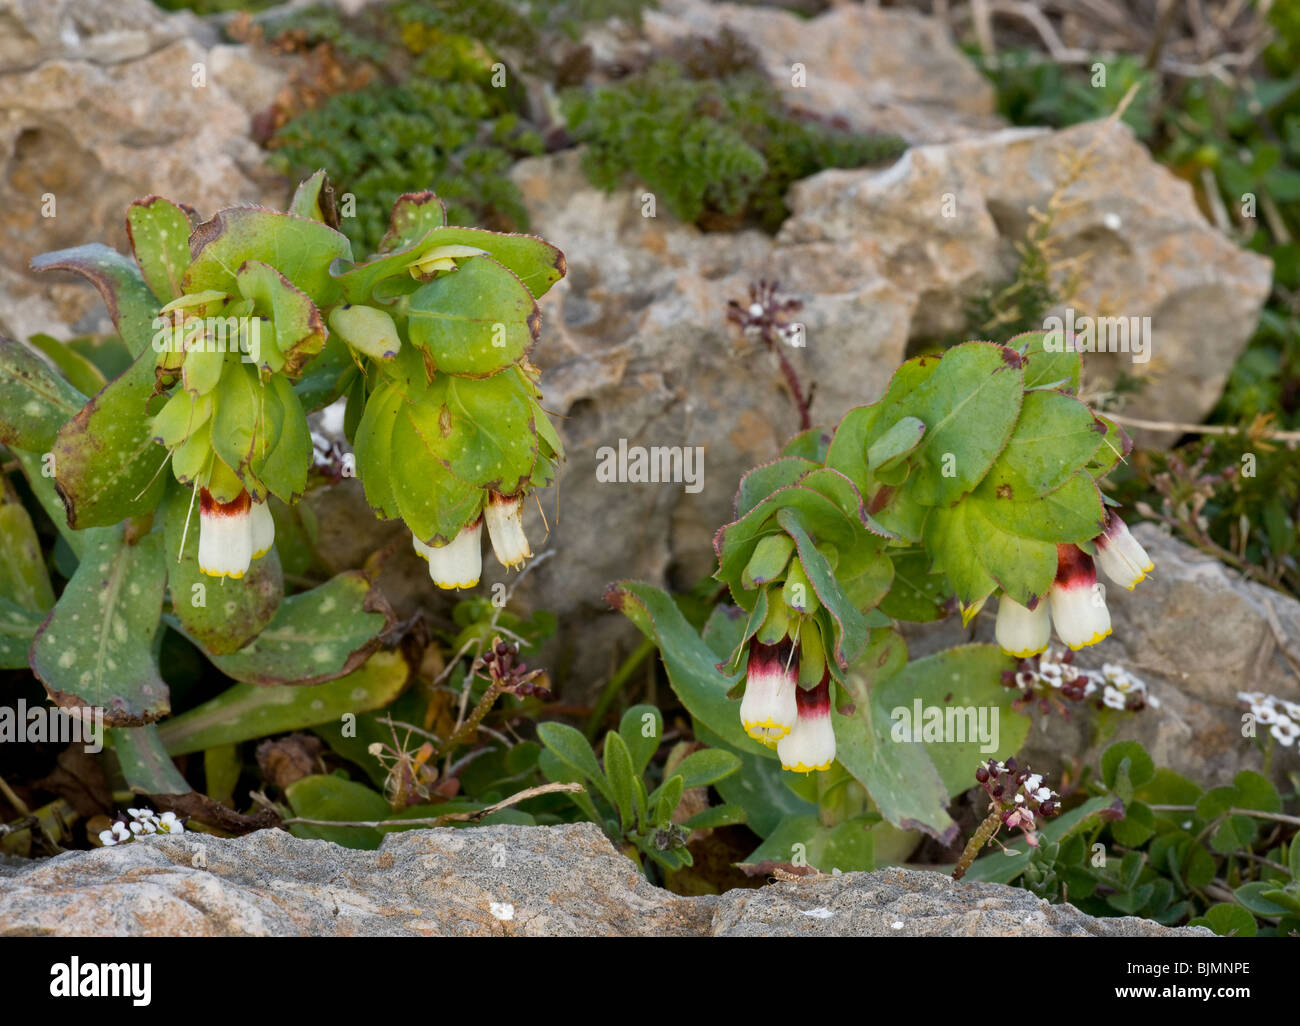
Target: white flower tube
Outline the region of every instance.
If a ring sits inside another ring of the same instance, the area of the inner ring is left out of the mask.
[[[1153,568],[1153,563],[1147,553],[1131,533],[1124,522],[1118,515],[1111,513],[1106,530],[1093,540],[1097,550],[1096,563],[1113,583],[1132,591]]]
[[[1070,649],[1075,650],[1101,641],[1111,633],[1111,624],[1108,610],[1097,582],[1094,561],[1076,545],[1061,543],[1058,547],[1058,571],[1050,593],[1051,618],[1060,638]]]
[[[226,576],[239,579],[247,572],[252,556],[252,529],[251,498],[246,490],[229,503],[219,503],[205,487],[200,489],[200,536],[198,558],[200,570],[210,576]]]
[[[1004,593],[999,599],[995,630],[995,636],[998,644],[1004,651],[1018,658],[1026,658],[1042,653],[1047,649],[1050,639],[1051,620],[1048,599],[1041,597],[1033,609],[1020,604]]]
[[[750,644],[745,693],[742,700],[740,713],[743,727],[747,735],[770,746],[789,733],[797,720],[798,659],[788,638],[775,645],[766,645],[754,638]]]
[[[256,559],[265,555],[274,544],[275,528],[273,517],[266,502],[252,501],[250,515],[251,541],[251,558]]]
[[[414,546],[418,554],[429,562],[430,577],[438,587],[445,590],[469,588],[475,587],[480,581],[482,569],[481,542],[482,517],[470,525],[464,527],[450,543],[442,546],[428,545],[413,537]]]
[[[803,773],[829,769],[836,756],[836,744],[831,717],[829,669],[819,684],[811,689],[797,688],[797,718],[794,726],[788,734],[777,743],[777,752],[783,769]]]
[[[495,556],[504,567],[516,567],[532,556],[522,525],[522,496],[506,497],[491,491],[483,515]]]

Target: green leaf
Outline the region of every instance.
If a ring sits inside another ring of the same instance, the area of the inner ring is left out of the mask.
[[[980,485],[980,493],[995,498],[1014,501],[1042,496],[1058,488],[1088,464],[1102,443],[1106,428],[1083,402],[1058,392],[1045,390],[1027,393],[1012,436]]]
[[[630,619],[658,647],[673,690],[691,715],[715,733],[733,750],[773,758],[769,750],[746,735],[740,721],[739,704],[726,697],[739,676],[725,676],[716,667],[717,657],[687,621],[669,596],[655,587],[637,582],[623,581],[606,591],[606,600]]]
[[[1254,937],[1258,930],[1257,924],[1250,912],[1238,905],[1226,903],[1222,903],[1210,907],[1204,916],[1191,920],[1188,926],[1206,926],[1219,936],[1227,936]]]
[[[261,686],[287,684],[308,685],[336,679],[357,669],[380,644],[382,635],[393,625],[392,613],[383,606],[362,571],[346,571],[317,588],[283,599],[269,625],[248,645],[232,654],[212,655],[212,662],[220,671],[237,680]]]
[[[424,542],[444,544],[454,539],[462,527],[474,520],[482,510],[486,494],[483,488],[463,480],[441,465],[442,444],[432,449],[428,440],[435,435],[419,430],[411,404],[400,404],[394,419],[391,437],[387,487],[391,489],[401,516],[412,532]],[[377,491],[379,498],[388,497]]]
[[[200,528],[193,489],[172,482],[163,511],[166,563],[173,611],[186,633],[212,655],[234,653],[259,634],[273,619],[285,594],[279,557],[274,547],[264,556],[252,561],[247,573],[241,579],[213,578],[202,573],[197,562]]]
[[[274,267],[263,262],[250,260],[244,263],[236,275],[237,287],[241,295],[254,302],[254,310],[259,316],[271,319],[273,332],[272,347],[262,347],[282,357],[284,373],[291,379],[297,379],[308,361],[323,350],[326,334],[325,325],[319,311],[305,292],[291,284],[288,278]],[[255,362],[274,371],[282,369],[280,363],[268,364],[264,354],[255,354]]]
[[[589,782],[613,805],[615,801],[609,784],[597,760],[593,749],[581,732],[567,725],[556,722],[538,723],[538,737],[545,749],[542,754],[542,761],[549,754],[571,770],[579,782]],[[590,816],[594,822],[600,822],[593,812]],[[538,762],[545,771],[545,761]],[[576,801],[576,796],[570,795]]]
[[[868,640],[867,626],[862,614],[848,597],[826,558],[813,543],[807,531],[803,517],[793,508],[780,509],[777,515],[778,522],[795,541],[800,562],[818,598],[836,624],[833,652],[841,667],[846,667],[861,654]]]
[[[52,612],[40,627],[31,651],[31,666],[56,706],[104,708],[104,722],[110,726],[134,726],[152,722],[171,711],[167,686],[159,674],[151,645],[157,630],[166,576],[161,533],[148,534],[133,544],[127,542],[123,525],[88,532],[81,561]]]
[[[103,389],[59,430],[52,446],[56,484],[66,509],[68,525],[77,530],[114,525],[125,519],[151,512],[162,498],[167,479],[160,471],[168,453],[153,441],[152,425],[145,408],[154,388],[154,355],[151,351],[135,360],[130,368]]]
[[[777,760],[748,752],[739,755],[740,764],[736,771],[720,779],[713,785],[726,803],[743,807],[746,811],[748,824],[761,838],[770,835],[783,817],[790,815],[816,816],[817,807],[795,794],[787,784],[801,779],[798,775],[782,770]],[[694,731],[697,740],[713,749],[724,743],[703,724],[696,724]]]
[[[675,775],[665,781],[650,797],[650,803],[654,808],[655,822],[662,823],[670,821],[673,813],[679,804],[684,792],[684,782],[682,777]]]
[[[287,213],[319,221],[333,227],[338,226],[338,213],[336,208],[334,190],[324,170],[319,170],[297,185]]]
[[[176,768],[161,742],[156,725],[150,724],[142,727],[113,729],[108,732],[109,742],[118,760],[122,774],[128,786],[134,793],[147,795],[172,794],[189,794],[193,789]]]
[[[920,445],[926,430],[926,425],[920,420],[914,417],[903,417],[869,447],[866,456],[868,466],[874,473],[889,469],[913,451]]]
[[[794,485],[808,473],[817,469],[819,465],[807,459],[796,457],[785,457],[755,467],[745,473],[741,479],[734,504],[737,521],[743,519],[761,502],[780,489]]]
[[[1012,709],[1018,692],[1002,685],[1002,671],[1015,668],[1016,661],[1003,653],[996,645],[968,643],[912,662],[876,686],[880,708],[888,710],[889,737],[898,746],[924,749],[942,779],[948,795],[955,797],[975,786],[974,772],[979,764],[991,758],[1002,760],[1020,750],[1029,731],[1029,717]]]
[[[1023,397],[1023,378],[1015,352],[991,343],[969,342],[947,349],[931,376],[897,404],[897,417],[892,410],[883,411],[876,423],[886,431],[904,417],[917,417],[928,429],[911,459],[914,468],[906,487],[916,501],[924,505],[947,506],[959,500],[981,481],[1008,442],[1018,418]]]
[[[1108,789],[1115,791],[1126,803],[1131,799],[1134,789],[1152,780],[1155,773],[1154,762],[1143,746],[1137,741],[1125,741],[1110,745],[1102,754],[1100,765],[1103,781]]]
[[[814,816],[787,816],[770,835],[741,865],[763,870],[774,863],[813,867],[827,874],[837,869],[843,872],[868,871],[875,868],[872,831],[872,821],[864,817],[847,820],[833,827],[826,827]]]
[[[44,618],[43,612],[28,609],[5,597],[0,595],[0,669],[24,669],[28,667],[28,652],[34,637]]]
[[[637,779],[634,773],[630,754],[620,735],[614,731],[609,731],[606,736],[604,747],[604,775],[624,829],[631,829],[640,821],[637,815],[635,783]]]
[[[285,276],[292,285],[306,293],[318,307],[329,305],[337,299],[341,290],[328,271],[329,264],[336,258],[351,259],[351,248],[347,238],[319,221],[254,206],[226,208],[194,229],[190,240],[194,258],[183,279],[183,290],[188,293],[213,290],[234,294],[238,291],[236,273],[250,260],[269,264]]]
[[[488,256],[469,258],[457,271],[443,274],[421,286],[410,296],[408,312],[408,334],[413,345],[429,353],[437,369],[446,374],[481,378],[493,375],[524,357],[538,339],[540,315],[534,299],[521,280]]]
[[[1138,801],[1130,801],[1125,804],[1124,818],[1111,823],[1111,834],[1118,843],[1127,847],[1136,847],[1142,845],[1153,836],[1156,831],[1155,817],[1151,809],[1145,803]]]
[[[313,463],[313,446],[310,429],[302,404],[285,374],[275,374],[264,387],[263,410],[263,436],[269,448],[264,452],[260,446],[255,446],[250,468],[267,491],[291,506],[307,491],[307,479]]]
[[[929,572],[930,561],[924,551],[915,550],[892,556],[894,573],[890,590],[880,603],[879,610],[894,619],[916,622],[931,622],[945,618],[950,613],[949,604],[954,597],[943,574]]]
[[[1238,902],[1255,915],[1269,917],[1286,915],[1289,911],[1297,911],[1289,904],[1283,904],[1264,896],[1277,888],[1264,881],[1255,881],[1240,886],[1233,892]]]
[[[0,443],[38,453],[48,452],[60,427],[80,410],[86,401],[83,395],[50,367],[32,347],[12,339],[0,336]]]
[[[38,613],[37,622],[54,606],[55,598],[39,540],[33,522],[24,505],[6,484],[0,484],[0,598],[12,601],[18,608]]]
[[[1064,388],[1077,394],[1080,384],[1082,364],[1081,354],[1074,350],[1067,350],[1053,338],[1053,345],[1058,351],[1048,351],[1044,346],[1051,332],[1035,331],[1015,336],[1007,342],[1008,346],[1019,351],[1024,359],[1025,388]]]
[[[69,344],[45,334],[38,333],[29,337],[28,344],[48,359],[67,382],[81,394],[80,402],[84,402],[84,397],[95,394],[108,383],[105,374],[95,363]],[[0,337],[0,348],[8,342]]]
[[[1232,814],[1226,817],[1215,830],[1210,839],[1210,846],[1213,850],[1222,854],[1229,854],[1249,848],[1255,839],[1257,831],[1255,820],[1248,816]]]
[[[721,827],[745,823],[747,818],[745,810],[739,806],[724,804],[705,809],[686,820],[683,826],[688,829],[695,830],[715,829]]]
[[[899,745],[892,740],[891,705],[884,700],[882,683],[901,670],[906,661],[906,646],[894,630],[875,629],[867,649],[846,675],[846,689],[856,708],[851,715],[832,714],[839,763],[865,787],[885,820],[901,828],[920,830],[949,845],[956,837],[959,829],[947,812],[948,790],[922,745]]]
[[[465,245],[483,249],[496,261],[503,265],[525,285],[534,298],[541,298],[566,272],[565,256],[558,248],[536,236],[526,234],[500,233],[474,228],[449,226],[439,228],[430,234],[421,245],[422,249],[451,245]],[[462,272],[468,264],[461,267]]]
[[[626,710],[621,718],[618,730],[631,755],[634,774],[639,777],[643,775],[651,759],[658,748],[663,735],[663,717],[658,709],[651,705],[635,705]]]
[[[386,252],[400,249],[413,245],[435,228],[443,227],[446,222],[445,206],[432,191],[406,193],[398,197],[391,210],[389,228],[379,244],[379,252]]]
[[[741,764],[740,758],[732,752],[719,749],[706,749],[695,752],[685,757],[674,769],[674,774],[682,777],[686,789],[712,785],[737,771]]]
[[[160,303],[165,304],[182,295],[181,282],[190,261],[189,237],[191,229],[189,219],[179,207],[160,196],[152,195],[130,203],[126,219],[127,232],[136,261],[149,288]]]
[[[39,255],[30,262],[35,271],[61,270],[72,271],[88,279],[101,294],[118,333],[134,359],[148,354],[151,370],[155,354],[151,344],[155,336],[155,319],[161,305],[146,284],[136,264],[130,259],[102,244],[95,243]]]
[[[332,775],[311,775],[300,779],[287,788],[285,794],[295,817],[319,820],[374,822],[388,818],[392,811],[387,801],[380,795],[366,786]],[[368,827],[338,827],[301,824],[291,824],[289,828],[295,837],[328,840],[345,847],[366,850],[377,850],[382,840],[381,831]]]
[[[1243,770],[1234,777],[1233,785],[1235,793],[1232,807],[1274,813],[1282,812],[1282,802],[1277,790],[1269,779],[1258,773],[1248,770]]]
[[[1097,419],[1106,427],[1106,433],[1095,455],[1085,467],[1086,472],[1095,479],[1099,479],[1107,474],[1132,451],[1133,441],[1120,426],[1102,415],[1096,414]]]
[[[169,754],[175,756],[340,721],[345,714],[357,714],[389,705],[403,691],[409,678],[409,666],[399,651],[380,651],[373,654],[362,666],[341,678],[308,687],[288,685],[265,687],[236,683],[216,697],[164,722],[158,732]]]

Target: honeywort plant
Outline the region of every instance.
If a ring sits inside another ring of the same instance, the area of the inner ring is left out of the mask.
[[[252,685],[313,684],[343,676],[364,664],[394,620],[366,575],[356,570],[289,598],[274,543],[277,519],[306,492],[314,454],[306,415],[347,395],[346,429],[366,496],[381,518],[402,518],[440,588],[472,587],[480,579],[482,526],[500,562],[517,567],[531,554],[520,520],[524,496],[551,481],[562,445],[539,401],[538,374],[527,357],[540,332],[537,299],[565,273],[562,253],[539,238],[447,226],[439,198],[428,192],[399,196],[378,253],[359,262],[338,227],[331,187],[321,172],[301,183],[286,213],[256,206],[230,206],[202,223],[192,211],[155,196],[133,202],[126,216],[134,261],[98,243],[43,255],[32,266],[81,273],[101,292],[132,363],[89,399],[31,346],[0,339],[0,441],[12,451],[75,558],[76,569],[57,604],[46,581],[4,597],[3,665],[31,666],[56,704],[85,714],[100,710],[110,728],[150,724],[170,712],[168,689],[157,668],[161,617],[200,646],[222,673]],[[46,573],[38,557],[30,568],[34,581]]]
[[[977,763],[1010,755],[1024,739],[1027,722],[1012,712],[1021,692],[1003,687],[1003,674],[1049,647],[1052,629],[1071,650],[1098,643],[1111,631],[1098,565],[1114,583],[1132,589],[1152,565],[1098,485],[1131,447],[1122,429],[1078,400],[1081,356],[1039,331],[1016,337],[1006,345],[972,341],[903,363],[878,402],[849,411],[832,433],[814,428],[792,438],[779,459],[753,469],[739,482],[734,520],[716,533],[717,577],[730,595],[697,634],[668,595],[641,583],[622,582],[607,597],[658,644],[671,682],[705,740],[722,742],[745,759],[752,793],[764,793],[775,815],[749,818],[766,840],[752,861],[789,860],[792,841],[842,869],[871,860],[863,829],[879,822],[925,831],[950,844],[958,831],[947,811],[949,797],[966,791]],[[997,646],[967,645],[910,663],[896,621],[932,621],[958,610],[966,624],[995,596]],[[768,768],[773,757],[784,770],[819,774],[809,783],[784,787]],[[910,722],[913,707],[925,718],[935,709],[942,728],[937,734]],[[979,735],[981,714],[993,722]],[[730,801],[726,780],[716,787]]]

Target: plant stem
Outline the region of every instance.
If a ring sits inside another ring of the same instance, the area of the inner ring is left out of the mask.
[[[1001,823],[1000,810],[994,809],[989,814],[973,835],[963,851],[953,872],[953,880],[961,880],[980,851],[989,841],[993,837]]]
[[[480,723],[505,688],[493,680],[489,685],[472,712],[450,737],[439,746],[433,758],[436,759],[451,751],[459,745],[468,743],[473,740]]]
[[[1296,826],[1300,826],[1300,816],[1292,816],[1280,813],[1272,813],[1258,810],[1231,808],[1226,811],[1225,815],[1240,815],[1271,820]],[[1154,811],[1195,811],[1195,805],[1151,805],[1150,808]]]

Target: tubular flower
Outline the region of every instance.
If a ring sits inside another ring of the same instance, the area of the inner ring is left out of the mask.
[[[1058,549],[1058,569],[1050,594],[1051,617],[1060,638],[1070,649],[1075,650],[1101,641],[1111,633],[1110,616],[1101,592],[1097,586],[1096,571],[1092,558],[1074,544],[1059,544]]]
[[[489,495],[489,499],[483,514],[494,553],[502,566],[513,567],[521,564],[532,555],[522,527],[522,496],[506,497],[492,491]]]
[[[479,582],[482,570],[481,535],[483,520],[480,516],[474,523],[463,528],[450,543],[440,546],[428,545],[413,536],[413,541],[416,552],[429,563],[430,577],[439,588],[446,590],[475,587]]]
[[[256,559],[266,554],[274,544],[275,530],[274,522],[267,503],[253,500],[251,504],[250,519],[251,541],[251,558]]]
[[[829,769],[836,756],[836,743],[831,719],[830,678],[829,669],[824,673],[821,683],[811,689],[797,688],[797,719],[791,731],[778,742],[777,750],[783,769],[804,773]]]
[[[200,489],[200,536],[198,558],[200,570],[210,576],[226,576],[238,579],[246,573],[253,556],[253,528],[252,501],[248,491],[243,491],[229,503],[218,502],[205,487]]]
[[[770,747],[789,734],[797,719],[798,656],[790,639],[783,639],[775,645],[767,645],[755,638],[751,640],[745,691],[740,710],[742,723],[746,734]]]
[[[1040,598],[1032,609],[1022,605],[1004,593],[999,600],[995,631],[996,640],[1004,651],[1019,658],[1027,658],[1044,652],[1049,645],[1051,622],[1048,600]]]
[[[1105,531],[1094,539],[1097,564],[1114,583],[1130,591],[1153,569],[1153,563],[1146,552],[1133,536],[1124,522],[1118,515],[1111,513]]]

